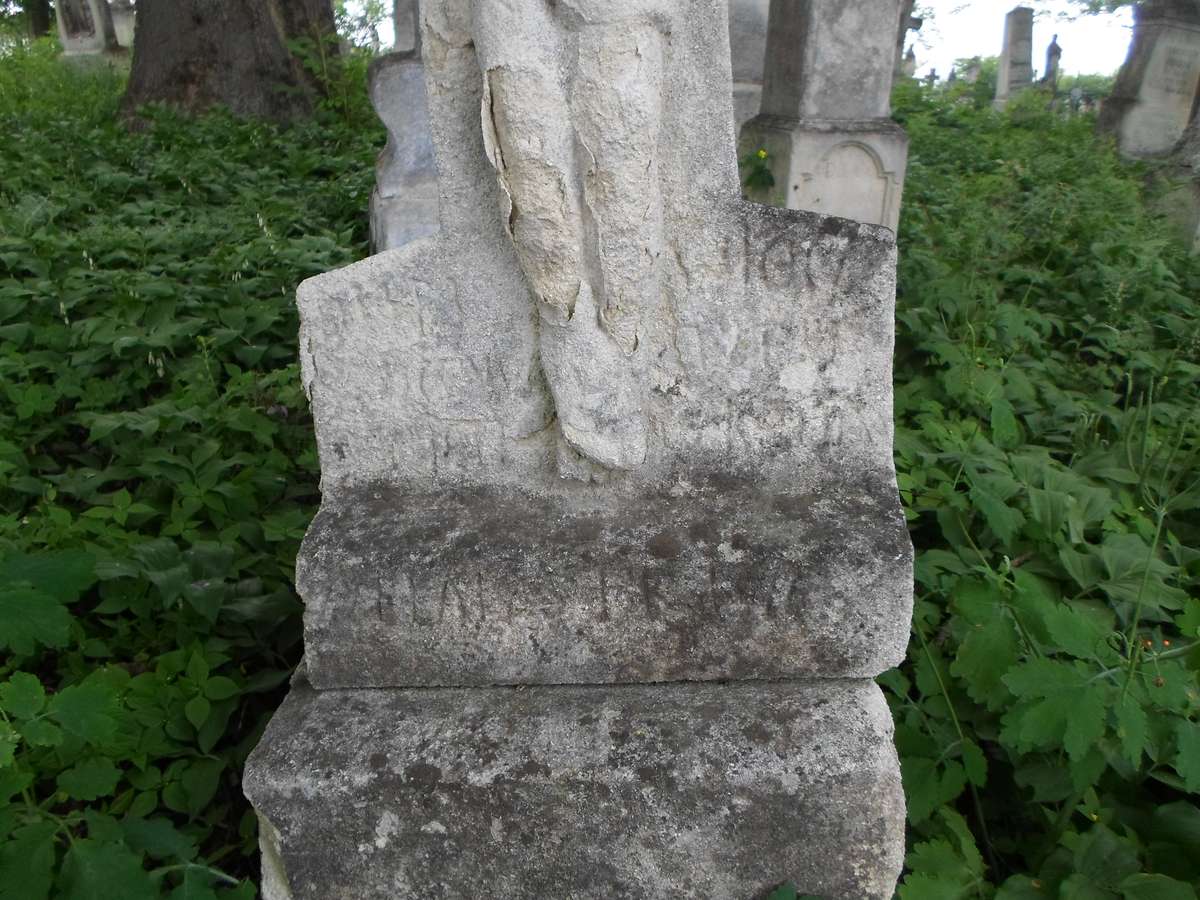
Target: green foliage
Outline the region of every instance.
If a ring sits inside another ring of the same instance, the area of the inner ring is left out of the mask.
[[[1123,163],[1094,135],[1092,119],[1047,113],[1045,99],[1032,91],[998,115],[982,100],[904,89],[896,100],[913,142],[901,229],[896,374],[896,459],[918,560],[916,612],[908,663],[882,679],[893,706],[909,808],[910,852],[900,898],[1195,898],[1200,882],[1200,494],[1199,316],[1200,266],[1145,209],[1141,169]]]
[[[119,76],[64,66],[40,43],[0,60],[0,355],[0,899],[157,897],[247,900],[254,895],[255,825],[239,789],[239,773],[300,652],[300,632],[292,569],[299,540],[317,501],[317,463],[296,361],[294,288],[302,278],[348,263],[365,251],[365,213],[380,130],[362,98],[287,132],[214,114],[192,121],[151,110],[146,130],[130,135],[116,122]]]

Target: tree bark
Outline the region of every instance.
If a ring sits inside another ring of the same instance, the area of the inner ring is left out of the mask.
[[[127,117],[135,115],[137,108],[146,103],[166,103],[196,114],[214,106],[225,106],[238,116],[286,122],[309,116],[323,89],[320,78],[305,66],[305,60],[314,63],[338,55],[333,12],[330,0],[142,0],[138,3],[131,73],[122,108]],[[288,44],[293,41],[304,41],[304,49],[297,53]]]
[[[24,7],[26,14],[30,36],[36,39],[45,36],[49,33],[51,21],[49,0],[25,0]]]

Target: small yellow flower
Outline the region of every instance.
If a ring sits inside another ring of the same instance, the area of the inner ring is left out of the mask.
[[[766,159],[768,156],[768,152],[764,149],[760,149],[756,152],[759,159]]]

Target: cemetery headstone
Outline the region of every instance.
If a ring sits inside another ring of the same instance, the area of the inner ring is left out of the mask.
[[[827,898],[891,899],[903,856],[903,800],[888,710],[872,677],[903,658],[911,610],[912,558],[893,470],[891,400],[895,246],[891,231],[875,226],[741,201],[733,145],[727,10],[719,0],[429,0],[421,5],[423,56],[441,207],[438,233],[303,283],[301,355],[322,466],[322,505],[298,558],[297,586],[305,602],[306,667],[248,763],[243,784],[260,816],[265,899],[759,897],[785,880]]]
[[[387,129],[387,142],[376,163],[376,184],[370,200],[370,230],[373,249],[377,252],[398,248],[414,240],[434,234],[439,229],[439,197],[424,66],[421,60],[415,0],[398,0],[395,6],[396,46],[408,48],[383,55],[372,61],[368,77],[369,93],[377,113]],[[407,33],[401,28],[405,22],[411,30]]]
[[[97,56],[118,51],[120,47],[111,12],[107,0],[57,0],[56,15],[60,40],[65,56],[72,57]]]
[[[1028,7],[1018,6],[1008,13],[1005,20],[1004,41],[999,64],[995,100],[997,106],[1002,107],[1017,93],[1031,86],[1033,82],[1033,32],[1034,10]]]
[[[770,0],[729,0],[729,14],[735,124],[738,127],[758,113],[762,94],[763,72],[767,38],[767,23]]]
[[[1100,126],[1116,136],[1121,151],[1131,157],[1146,157],[1169,153],[1181,139],[1196,107],[1200,85],[1200,4],[1178,0],[1147,0],[1134,7],[1134,32],[1127,58],[1101,111]]]
[[[907,157],[907,136],[890,118],[890,96],[894,73],[894,46],[903,0],[815,0],[805,3],[777,0],[771,3],[763,98],[760,114],[742,127],[739,149],[743,157],[765,149],[774,182],[772,188],[751,192],[755,200],[796,209],[804,209],[897,228]]]
[[[120,47],[132,50],[134,37],[136,12],[131,0],[110,0],[109,4],[116,40]]]

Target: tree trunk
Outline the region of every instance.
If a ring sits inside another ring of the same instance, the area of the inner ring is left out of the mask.
[[[310,115],[323,84],[304,63],[320,72],[326,71],[321,61],[337,56],[337,40],[330,0],[142,0],[138,4],[130,81],[122,105],[124,114],[131,116],[144,103],[165,103],[196,113],[218,105],[228,107],[235,115],[286,122]],[[303,49],[295,53],[288,43],[301,40]]]
[[[27,17],[28,26],[30,35],[35,39],[45,36],[49,33],[51,21],[49,0],[26,0],[24,7]]]

